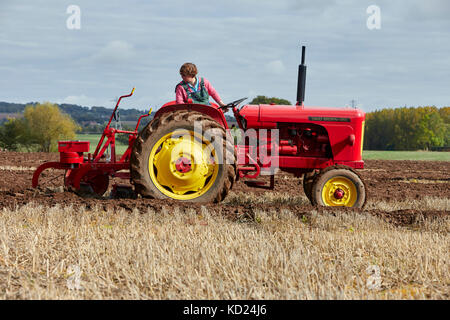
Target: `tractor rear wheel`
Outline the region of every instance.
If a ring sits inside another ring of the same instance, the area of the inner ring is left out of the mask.
[[[227,137],[227,132],[222,125],[203,113],[183,110],[163,114],[150,122],[139,134],[133,146],[130,162],[131,180],[135,187],[136,193],[146,197],[161,199],[171,198],[177,200],[195,202],[219,202],[224,199],[235,182],[236,174],[236,154],[232,138]],[[196,131],[201,128],[201,133]]]
[[[349,167],[341,165],[336,165],[327,168],[320,172],[314,179],[311,192],[311,201],[313,205],[326,206],[342,206],[360,208],[364,207],[367,199],[366,194],[366,186],[356,171]]]

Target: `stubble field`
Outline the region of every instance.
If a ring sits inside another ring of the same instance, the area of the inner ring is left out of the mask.
[[[46,171],[42,177],[43,185],[38,191],[31,188],[31,178],[34,169],[44,161],[58,160],[59,154],[0,152],[0,297],[7,299],[448,299],[450,290],[449,258],[450,204],[450,161],[399,161],[367,160],[365,169],[360,172],[368,188],[369,199],[365,210],[342,208],[312,208],[303,192],[301,179],[282,174],[277,176],[274,191],[251,188],[239,180],[224,202],[217,204],[199,205],[147,199],[82,198],[70,192],[61,192],[62,178],[60,171]]]

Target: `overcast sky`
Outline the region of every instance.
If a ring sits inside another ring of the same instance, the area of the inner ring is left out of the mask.
[[[114,106],[112,100],[136,87],[135,95],[124,102],[123,107],[135,107],[140,109],[157,108],[174,98],[175,85],[180,81],[179,68],[185,61],[197,64],[199,75],[209,79],[225,102],[244,97],[252,98],[258,95],[274,96],[287,99],[295,104],[297,75],[301,44],[307,45],[306,60],[308,67],[305,105],[346,107],[353,98],[365,112],[386,107],[433,105],[440,107],[450,105],[450,0],[398,0],[394,1],[356,0],[272,0],[176,1],[136,0],[132,1],[40,0],[0,0],[0,101],[23,103],[34,101],[44,101],[72,103],[87,106]],[[381,11],[381,28],[369,30],[367,26],[367,7],[377,5]],[[69,5],[78,5],[81,11],[81,29],[67,29],[67,20],[71,15],[66,12]]]

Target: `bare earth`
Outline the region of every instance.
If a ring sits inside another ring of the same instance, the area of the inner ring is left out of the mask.
[[[370,204],[382,202],[397,202],[422,201],[430,197],[438,197],[442,199],[450,199],[450,162],[438,161],[402,161],[366,160],[365,169],[359,171],[368,188],[368,197],[369,205],[364,210],[373,215],[382,217],[392,223],[401,225],[414,223],[418,218],[431,218],[449,215],[449,208],[438,209],[426,208],[421,209],[403,208],[384,211],[377,208],[371,208]],[[39,190],[31,189],[31,180],[34,169],[45,161],[59,161],[59,154],[0,152],[0,207],[12,208],[32,202],[44,205],[53,206],[57,204],[92,207],[98,205],[107,210],[122,208],[130,211],[134,209],[145,212],[150,208],[160,211],[162,207],[170,208],[177,207],[199,209],[200,205],[150,199],[109,199],[108,191],[102,199],[82,198],[70,192],[57,193],[50,191],[57,187],[63,185],[62,171],[45,171],[41,176]],[[271,209],[284,208],[291,209],[300,216],[309,214],[314,208],[309,204],[304,195],[301,179],[282,173],[276,176],[274,191],[260,188],[248,187],[242,179],[236,183],[227,199],[221,204],[205,205],[222,215],[226,215],[232,218],[240,214],[253,215],[256,209]],[[241,200],[243,194],[260,198],[279,194],[286,198],[282,203],[266,201],[254,203]],[[356,209],[339,209],[345,211],[359,211]],[[258,180],[264,180],[268,182],[268,178],[264,177]],[[121,183],[128,183],[123,180],[116,180]]]

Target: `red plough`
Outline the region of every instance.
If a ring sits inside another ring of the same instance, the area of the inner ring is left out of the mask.
[[[83,154],[89,152],[90,146],[90,141],[58,141],[58,150],[60,153],[60,162],[48,162],[43,164],[37,168],[33,175],[32,182],[33,189],[37,187],[39,183],[39,176],[45,170],[50,168],[55,169],[65,170],[64,179],[64,184],[67,189],[84,193],[92,193],[101,196],[108,190],[110,177],[120,178],[129,181],[130,177],[129,166],[131,150],[138,133],[138,129],[141,119],[150,115],[150,113],[140,116],[137,123],[134,131],[119,130],[111,127],[111,123],[115,116],[121,99],[132,96],[134,92],[134,87],[132,92],[119,98],[107,125],[104,130],[100,140],[93,154],[88,153],[86,158]],[[119,160],[116,159],[116,134],[129,134],[128,147]],[[116,183],[113,187],[113,193],[117,193],[122,188],[126,188],[132,191],[131,186],[118,185]],[[110,153],[105,154],[109,147]]]

